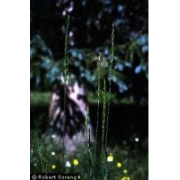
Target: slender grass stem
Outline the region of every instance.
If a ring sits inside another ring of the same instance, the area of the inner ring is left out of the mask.
[[[43,174],[44,173],[47,173],[47,165],[48,161],[43,157],[42,150],[42,146],[40,144],[38,138],[37,141],[37,146],[38,154],[39,156],[42,169]]]
[[[98,132],[99,120],[99,114],[100,100],[100,96],[101,82],[100,84],[101,76],[101,54],[99,55],[98,66],[98,87],[97,94],[98,98],[97,113],[97,118],[96,131],[95,146],[95,154],[97,150],[97,145],[98,141],[97,143],[98,136]]]
[[[107,145],[107,141],[108,129],[109,116],[110,112],[110,103],[111,87],[111,78],[113,74],[113,70],[114,54],[114,22],[112,25],[111,41],[111,55],[109,67],[109,79],[110,77],[109,82],[109,88],[108,93],[109,91],[108,100],[107,114],[106,129],[106,133],[105,142],[105,146]]]
[[[68,67],[68,63],[69,65],[68,60],[68,36],[70,21],[70,17],[68,16],[66,23],[66,29],[65,38],[65,42],[64,57],[65,55],[64,60],[64,112],[63,127],[63,139],[62,137],[63,141],[62,156],[62,172],[64,172],[64,164],[65,148],[65,144],[64,140],[65,138],[65,134],[66,118],[66,100],[67,90],[66,92],[67,87],[67,83]]]
[[[107,98],[106,85],[106,81],[104,78],[103,93],[103,103],[102,118],[102,130],[101,145],[101,175],[105,180],[107,175],[107,173],[106,175],[105,169],[107,153],[106,152],[105,137],[106,125],[105,127],[106,122],[107,118],[106,120],[107,103]]]

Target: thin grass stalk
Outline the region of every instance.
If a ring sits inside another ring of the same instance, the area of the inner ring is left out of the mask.
[[[106,85],[106,81],[104,78],[103,93],[103,104],[102,119],[102,130],[101,145],[101,174],[103,178],[103,179],[107,179],[107,173],[105,172],[106,160],[106,153],[107,155],[106,150],[105,137],[106,129],[106,125],[105,127],[106,122],[107,118],[106,120],[107,103],[107,98]]]
[[[100,84],[101,76],[101,60],[102,62],[101,58],[101,54],[99,55],[98,64],[98,84],[97,95],[98,99],[97,112],[97,118],[96,131],[95,146],[95,152],[94,150],[95,154],[97,150],[97,145],[98,141],[97,143],[98,133],[99,119],[99,114],[100,100],[100,96],[101,82]]]
[[[111,87],[111,78],[113,74],[113,70],[114,56],[114,22],[112,25],[111,41],[111,54],[109,68],[109,79],[110,77],[109,81],[109,85],[108,94],[109,92],[108,98],[108,102],[107,113],[106,128],[106,133],[105,142],[105,146],[107,145],[107,141],[108,129],[109,116],[110,112],[110,103]]]
[[[40,144],[38,138],[37,141],[37,146],[38,154],[39,156],[42,169],[43,174],[44,173],[47,173],[47,165],[48,161],[43,157],[42,152],[42,146]]]
[[[62,172],[64,172],[64,164],[65,148],[65,141],[64,143],[65,134],[66,118],[66,100],[67,90],[66,92],[67,87],[67,83],[68,67],[68,63],[69,65],[68,58],[68,43],[69,37],[68,39],[69,28],[70,22],[70,18],[69,15],[66,21],[66,26],[65,41],[64,58],[64,112],[63,127],[63,141],[62,156]]]

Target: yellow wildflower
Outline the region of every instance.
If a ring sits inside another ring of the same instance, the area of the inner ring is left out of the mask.
[[[109,162],[113,162],[114,158],[112,154],[110,154],[107,158],[108,163]]]
[[[76,167],[79,163],[80,162],[76,159],[75,160],[74,158],[73,163]]]
[[[119,161],[117,164],[118,169],[119,168],[123,167],[122,166],[122,165]]]
[[[53,170],[56,169],[56,165],[53,164],[51,167]]]
[[[127,174],[125,173],[129,172],[125,169],[123,171],[123,173]]]

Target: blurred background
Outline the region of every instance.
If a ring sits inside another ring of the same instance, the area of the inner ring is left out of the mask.
[[[97,61],[100,53],[102,54],[103,66],[102,72],[106,77],[108,67],[106,62],[110,62],[111,50],[111,39],[112,23],[115,23],[115,39],[113,76],[111,79],[112,83],[111,102],[109,120],[108,141],[108,145],[112,152],[119,151],[124,163],[134,162],[132,169],[135,173],[134,177],[141,179],[147,179],[148,143],[148,0],[142,0],[82,0],[77,1],[67,0],[31,0],[30,15],[31,34],[30,35],[30,64],[31,110],[31,143],[33,143],[35,136],[39,136],[46,131],[50,98],[53,87],[57,80],[57,76],[63,73],[63,65],[65,37],[66,21],[68,14],[70,17],[69,40],[68,45],[69,67],[69,73],[74,75],[75,79],[83,82],[87,91],[87,99],[90,109],[90,117],[95,129],[97,106]]]

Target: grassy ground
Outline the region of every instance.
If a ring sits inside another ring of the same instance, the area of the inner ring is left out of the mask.
[[[121,180],[119,179],[126,180],[148,180],[148,158],[147,153],[143,152],[143,154],[140,149],[135,149],[131,150],[126,147],[119,146],[111,147],[108,146],[107,149],[108,155],[106,169],[107,169],[108,179],[113,180]],[[31,137],[31,172],[36,173],[44,172],[51,173],[58,173],[62,172],[62,159],[61,154],[51,143],[51,148],[44,145],[43,141],[40,139],[37,140],[37,136],[35,136],[36,132],[32,132]],[[78,151],[73,154],[65,156],[65,164],[64,162],[65,169],[65,173],[77,173],[80,175],[81,179],[88,180],[89,174],[90,169],[92,173],[92,179],[98,179],[93,176],[94,169],[89,161],[89,156],[86,146]],[[93,150],[92,153],[93,155]]]
[[[142,139],[138,139],[132,135],[132,137],[123,142],[118,144],[114,143],[108,144],[107,148],[107,152],[108,158],[105,160],[104,169],[106,173],[109,180],[148,180],[148,161],[147,138]],[[42,135],[46,126],[44,121],[47,120],[47,112],[41,111],[36,111],[36,107],[40,108],[43,106],[47,108],[49,103],[50,93],[43,93],[33,92],[30,99],[31,101],[31,107],[35,107],[35,115],[31,116],[31,122],[35,122],[31,128],[31,157],[30,155],[31,163],[31,172],[34,173],[41,172],[45,172],[50,173],[55,172],[59,173],[62,172],[62,158],[61,154],[52,143],[47,145],[42,138]],[[78,173],[80,179],[88,180],[92,179],[99,180],[96,175],[99,164],[92,165],[94,161],[95,163],[94,156],[91,160],[90,154],[94,154],[93,149],[93,143],[89,149],[90,153],[89,154],[87,146],[83,147],[73,154],[65,156],[64,169],[66,173]]]
[[[49,92],[40,92],[42,93],[35,91],[34,91],[30,93],[30,98],[31,106],[40,106],[38,105],[44,106],[42,105],[48,106],[49,104],[50,99],[51,97],[51,93]],[[126,98],[119,100],[117,100],[119,99],[115,97],[117,96],[113,94],[110,97],[111,101],[115,104],[133,104],[133,102],[131,102],[127,99]],[[92,104],[96,104],[97,102],[97,98],[93,93],[89,92],[87,92],[88,94],[88,100],[87,98],[88,103]]]

